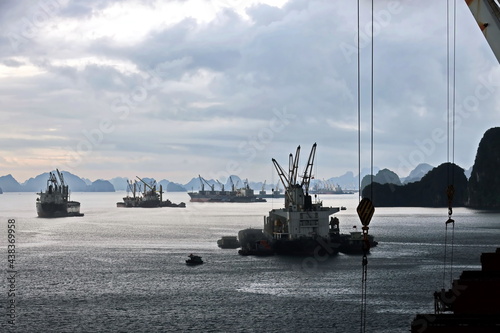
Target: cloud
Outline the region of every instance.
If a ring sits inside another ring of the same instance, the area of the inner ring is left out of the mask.
[[[147,168],[152,176],[169,178],[159,173],[173,172],[182,177],[226,170],[228,163],[235,162],[250,176],[264,179],[271,168],[270,159],[285,156],[300,144],[306,146],[318,141],[318,154],[324,154],[326,178],[357,168],[357,95],[356,3],[352,1],[301,0],[279,1],[168,1],[48,1],[35,3],[24,1],[3,3],[0,43],[0,88],[2,115],[2,140],[17,136],[11,150],[3,148],[2,154],[13,156],[22,152],[30,160],[64,160],[91,140],[84,134],[101,132],[88,152],[82,152],[75,172],[92,179],[112,176],[110,165],[117,168],[114,175],[121,175],[118,168],[129,158],[127,170],[141,169],[141,161],[157,161]],[[427,142],[436,129],[446,130],[447,91],[446,30],[446,5],[428,0],[423,2],[385,1],[376,3],[376,30],[374,49],[374,112],[375,162],[378,166],[397,169],[402,158],[409,159],[409,153],[422,150],[418,143]],[[462,106],[456,140],[457,160],[465,169],[472,164],[479,139],[487,128],[499,120],[494,110],[499,106],[497,75],[490,76],[498,65],[465,5],[458,4],[456,87],[456,106]],[[362,2],[361,93],[361,124],[363,143],[370,137],[370,73],[369,3]],[[425,162],[436,165],[446,159],[445,144],[436,142],[432,152],[424,153]],[[474,100],[477,89],[488,97]],[[39,132],[49,128],[55,129],[49,137]],[[22,172],[30,176],[37,172],[26,167]],[[5,170],[16,166],[2,161]],[[484,80],[491,82],[488,87],[480,88]],[[158,166],[172,165],[168,171]]]

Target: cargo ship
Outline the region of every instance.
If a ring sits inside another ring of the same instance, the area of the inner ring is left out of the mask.
[[[185,208],[186,206],[184,202],[176,204],[167,199],[168,200],[163,201],[163,195],[162,185],[160,185],[158,191],[155,183],[149,184],[143,180],[141,178],[137,177],[144,186],[144,190],[141,194],[141,184],[138,184],[137,181],[133,182],[131,181],[127,182],[128,184],[128,191],[126,192],[131,192],[132,196],[128,195],[123,198],[123,202],[118,202],[116,207],[134,208],[132,207],[146,208],[169,207],[176,207]]]
[[[76,216],[83,216],[84,214],[80,213],[80,203],[75,201],[69,201],[69,187],[65,184],[63,174],[56,168],[57,175],[51,171],[49,174],[49,178],[47,181],[47,187],[45,192],[36,193],[40,196],[36,200],[36,208],[38,217],[46,218]]]
[[[272,209],[264,219],[264,227],[263,232],[266,237],[270,239],[272,248],[276,254],[299,255],[331,255],[339,253],[340,237],[337,224],[332,223],[330,216],[341,210],[337,207],[324,207],[321,201],[317,200],[313,201],[309,191],[309,185],[311,180],[316,147],[316,142],[312,147],[304,173],[299,177],[298,172],[298,163],[300,151],[299,145],[294,158],[290,153],[289,160],[290,169],[287,174],[276,160],[272,159],[281,181],[285,189],[284,207],[279,209]]]
[[[221,188],[218,192],[214,189],[214,185],[209,183],[203,178],[200,175],[199,177],[201,185],[201,190],[198,192],[188,192],[191,202],[236,202],[241,203],[262,202],[266,202],[266,200],[255,195],[254,190],[249,187],[248,181],[245,181],[244,187],[236,189],[235,185],[232,181],[231,177],[229,177],[232,185],[231,191],[225,191],[224,187],[221,183]],[[209,186],[210,190],[205,190],[205,184]]]

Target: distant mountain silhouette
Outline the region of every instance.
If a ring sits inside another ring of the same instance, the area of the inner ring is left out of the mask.
[[[97,180],[91,183],[91,185],[87,185],[87,191],[90,192],[115,192],[115,188],[114,187],[109,181],[105,180]]]
[[[466,174],[467,179],[471,179],[470,178],[472,171],[473,167],[472,166],[468,169],[464,170],[465,176]]]
[[[86,178],[81,178],[85,183],[87,185],[92,185],[93,182],[90,180]]]
[[[500,209],[500,127],[495,127],[486,131],[479,144],[475,160],[469,181],[468,192],[469,199],[468,206],[473,208],[490,209]]]
[[[44,191],[47,186],[47,181],[49,178],[49,172],[47,172],[34,177],[29,179],[22,184],[22,191],[37,192]],[[75,175],[69,172],[61,171],[64,178],[65,183],[69,186],[70,191],[75,192],[83,192],[87,191],[88,185],[82,179]],[[52,172],[56,172],[55,170]]]
[[[185,192],[188,190],[181,185],[173,182],[169,182],[166,187],[167,192]]]
[[[19,192],[23,191],[23,187],[15,180],[11,174],[8,174],[8,175],[0,177],[0,185],[5,192]]]
[[[112,184],[116,191],[126,191],[128,186],[127,184],[128,180],[128,178],[120,177],[115,177],[111,179],[108,181]]]
[[[436,168],[424,163],[419,165],[404,179],[405,185],[403,185],[398,175],[389,169],[381,169],[373,178],[373,184],[370,184],[372,178],[368,175],[367,168],[360,173],[364,176],[362,183],[365,187],[362,191],[363,197],[369,197],[373,193],[374,206],[405,206],[444,207],[448,205],[446,194],[446,188],[451,181],[450,174],[454,177],[453,182],[455,189],[453,206],[469,206],[473,208],[490,209],[500,209],[500,151],[500,126],[488,130],[484,135],[479,145],[474,166],[465,173],[463,169],[458,166],[447,163],[442,164]],[[109,181],[103,180],[97,180],[89,185],[90,181],[79,177],[63,170],[65,181],[73,192],[86,191],[110,191],[127,189],[127,178],[115,177]],[[10,175],[0,176],[0,191],[8,192],[39,191],[45,189],[49,173],[43,173],[20,184]],[[156,184],[162,186],[164,191],[168,192],[187,191],[198,191],[202,188],[199,178],[195,176],[187,184],[181,185],[164,179]],[[351,171],[339,177],[331,177],[326,181],[339,185],[344,189],[357,188],[358,178]],[[217,180],[210,179],[203,182],[207,191],[213,186],[215,190],[220,190],[222,186]],[[236,188],[244,187],[245,180],[233,174],[231,178]],[[250,182],[249,186],[257,192],[261,190],[264,182]],[[226,190],[231,190],[231,183],[229,178],[220,180]],[[266,183],[265,190],[276,189],[276,184]],[[153,178],[142,178],[148,185],[156,182]],[[311,186],[320,180],[312,179]],[[468,182],[467,177],[470,170],[471,175]]]
[[[444,163],[428,172],[420,181],[402,185],[373,183],[365,187],[361,196],[370,198],[373,193],[372,201],[375,207],[448,207],[447,189],[449,184],[454,184],[455,192],[452,205],[453,207],[464,206],[467,200],[467,181],[463,169],[454,164],[448,163]]]
[[[392,171],[388,169],[383,169],[379,171],[378,171],[376,175],[373,176],[373,181],[374,183],[383,184],[389,184],[400,185],[402,184],[398,175]],[[367,175],[365,176],[364,176],[361,183],[361,186],[362,192],[365,187],[371,183],[372,179],[371,175]]]
[[[37,192],[44,191],[47,186],[47,181],[49,178],[49,172],[47,172],[27,180],[22,184],[20,184],[10,175],[0,177],[0,184],[6,192]],[[65,183],[68,185],[71,192],[114,192],[115,190],[113,186],[110,182],[102,180],[97,180],[89,185],[81,178],[69,172],[62,171]],[[51,172],[56,172],[55,170]]]
[[[404,184],[419,181],[431,170],[434,168],[434,167],[426,163],[422,163],[418,165],[417,166],[417,167],[411,171],[409,175],[401,180]]]

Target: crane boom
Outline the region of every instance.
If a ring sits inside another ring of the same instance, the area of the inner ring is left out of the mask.
[[[288,177],[283,169],[275,159],[273,157],[272,161],[276,169],[281,181],[282,182],[285,189],[291,186],[292,185],[289,178]]]
[[[151,191],[155,191],[156,190],[156,186],[153,190],[153,187],[145,182],[145,181],[140,178],[141,177],[135,176],[143,183],[145,183],[143,184],[151,190]]]
[[[290,174],[290,180],[293,185],[297,184],[298,169],[300,150],[300,144],[297,148],[294,161],[293,162],[293,172],[291,176]]]
[[[61,172],[57,169],[56,170],[58,175],[62,186],[65,186],[65,184],[63,176]]]
[[[293,185],[283,169],[275,159],[273,157],[272,161],[276,169],[282,183],[285,189],[286,189],[285,194],[287,198],[288,202],[292,202],[293,199],[290,191],[286,190],[292,187],[292,185]]]
[[[465,0],[465,1],[489,44],[498,61],[500,62],[500,4],[495,0]]]
[[[199,175],[199,177],[202,187],[202,191],[204,187],[204,183],[208,185],[211,189],[212,193],[214,190],[214,188],[215,184],[212,184],[208,183],[208,181],[204,179],[204,178]]]
[[[300,185],[303,185],[306,193],[307,194],[309,189],[309,185],[312,177],[312,171],[316,149],[317,144],[315,142],[311,150],[309,157],[302,179],[302,184]]]

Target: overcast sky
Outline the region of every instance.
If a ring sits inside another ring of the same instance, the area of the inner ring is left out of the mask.
[[[278,181],[270,158],[276,158],[284,168],[288,168],[288,155],[301,145],[301,170],[314,142],[318,143],[314,172],[317,178],[327,178],[358,169],[356,14],[356,0],[220,0],[138,1],[56,0],[34,1],[4,0],[0,5],[0,175],[11,174],[20,181],[57,167],[90,179],[142,176],[184,183],[198,175],[223,180],[231,173],[256,181]],[[377,0],[375,5],[374,62],[374,166],[393,170],[403,177],[418,164],[424,162],[435,166],[447,161],[447,81],[453,81],[447,74],[447,9],[445,0]],[[473,165],[478,144],[485,130],[500,125],[500,67],[463,0],[457,2],[456,53],[456,116],[454,162],[467,169]],[[361,2],[361,105],[362,167],[370,167],[370,0]]]

